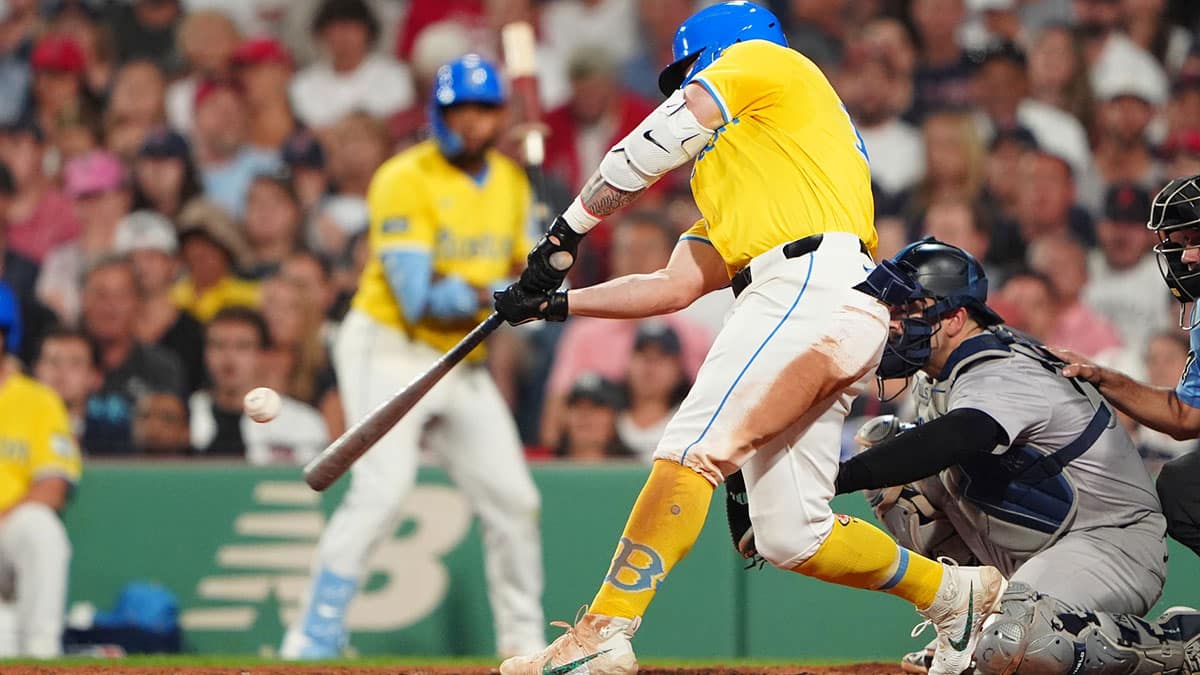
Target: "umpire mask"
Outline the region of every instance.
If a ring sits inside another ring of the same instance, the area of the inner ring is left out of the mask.
[[[1200,247],[1200,175],[1172,180],[1154,198],[1147,227],[1158,235],[1159,243],[1154,247],[1160,271],[1171,293],[1180,303],[1180,326],[1189,329],[1194,328],[1200,321],[1193,315],[1193,320],[1187,321],[1183,306],[1200,298],[1200,267],[1183,262],[1182,257],[1187,250]]]

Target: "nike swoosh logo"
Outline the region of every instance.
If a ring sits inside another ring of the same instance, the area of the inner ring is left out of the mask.
[[[555,667],[551,667],[551,659],[547,659],[544,664],[542,670],[542,675],[568,675],[577,668],[607,653],[612,650],[608,649],[589,655],[563,665]]]
[[[651,130],[647,129],[643,134],[644,138],[658,147],[666,153],[670,152],[663,146],[653,138]]]
[[[973,624],[973,580],[969,588],[969,601],[967,619],[963,634],[960,640],[950,640],[950,646],[957,651],[962,652],[967,648],[969,642]]]

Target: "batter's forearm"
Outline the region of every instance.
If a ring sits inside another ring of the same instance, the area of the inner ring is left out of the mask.
[[[1110,403],[1142,425],[1170,435],[1181,440],[1200,438],[1200,410],[1183,402],[1173,389],[1150,386],[1137,381],[1121,373],[1104,368],[1103,376],[1098,386],[1099,391]]]
[[[650,274],[623,276],[594,286],[569,290],[568,295],[568,308],[571,315],[605,318],[623,318],[630,319],[650,317],[675,312],[689,305],[694,299],[681,289],[663,271]]]
[[[646,189],[630,191],[619,189],[604,179],[598,169],[589,179],[578,196],[577,203],[587,215],[597,220],[603,219],[636,200]],[[574,228],[577,224],[572,209],[568,209],[567,220]]]

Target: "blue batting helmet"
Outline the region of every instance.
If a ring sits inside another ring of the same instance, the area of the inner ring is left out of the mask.
[[[0,348],[0,352],[12,354],[19,349],[22,336],[22,328],[19,304],[15,296],[7,284],[0,282],[0,330],[3,334],[3,344]]]
[[[443,114],[444,109],[458,104],[473,103],[497,106],[504,104],[506,99],[500,74],[496,66],[476,54],[468,54],[439,68],[436,74],[430,112],[429,113],[434,137],[444,155],[452,157],[462,152],[463,140],[447,127]]]
[[[783,46],[789,46],[780,22],[767,8],[742,0],[717,4],[701,10],[683,22],[675,34],[673,44],[673,56],[675,60],[660,73],[659,86],[664,95],[669,95],[689,82],[695,75],[713,62],[731,45],[743,41],[761,39]]]

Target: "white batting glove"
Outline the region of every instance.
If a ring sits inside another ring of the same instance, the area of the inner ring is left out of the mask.
[[[861,426],[854,437],[855,442],[863,448],[870,448],[877,444],[895,437],[906,431],[915,428],[916,424],[904,423],[894,415],[884,415],[872,418]]]

